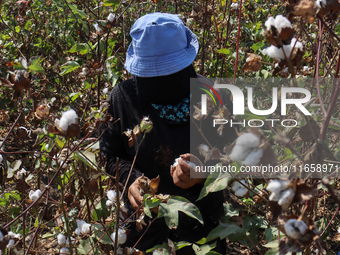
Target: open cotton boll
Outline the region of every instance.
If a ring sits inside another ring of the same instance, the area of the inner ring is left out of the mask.
[[[281,191],[286,190],[289,186],[291,182],[288,180],[271,180],[268,184],[266,188],[269,191],[273,193],[280,193]]]
[[[238,137],[236,141],[236,145],[245,147],[246,148],[255,148],[259,146],[261,142],[259,137],[257,135],[250,133],[245,133]]]
[[[205,157],[207,154],[208,156],[209,150],[210,149],[208,145],[204,144],[200,144],[198,148],[199,152],[199,154]]]
[[[300,231],[296,228],[295,227],[295,222],[298,220],[294,219],[290,219],[285,223],[284,227],[286,234],[290,237],[294,239],[299,239],[301,236]]]
[[[106,95],[108,94],[108,88],[104,88],[103,90],[103,94]]]
[[[263,150],[260,148],[255,148],[250,152],[244,161],[243,164],[249,166],[253,166],[258,165],[263,155]]]
[[[9,236],[7,237],[13,238],[17,238],[17,239],[21,237],[21,234],[19,233],[16,234],[11,231],[9,231],[7,235]]]
[[[22,179],[24,174],[28,172],[23,168],[17,172],[17,175],[18,179]]]
[[[235,10],[239,9],[239,4],[237,3],[232,3],[230,7],[234,10]]]
[[[315,3],[318,9],[322,9],[321,8],[326,6],[327,2],[326,0],[317,0]]]
[[[118,231],[118,244],[124,244],[126,242],[127,238],[127,236],[124,229],[119,228]],[[111,235],[111,240],[112,238],[113,242],[115,242],[116,234],[116,232],[113,232]]]
[[[240,188],[239,189],[235,191],[235,195],[241,197],[245,196],[248,192],[248,191],[249,190],[244,187]]]
[[[11,239],[10,239],[6,247],[7,249],[12,248],[15,244],[15,240]]]
[[[271,193],[270,197],[269,195],[269,200],[272,201],[278,201],[281,197],[281,192],[277,193]]]
[[[291,188],[288,189],[282,192],[281,198],[278,200],[278,204],[282,206],[282,207],[286,207],[290,205],[290,204],[293,200],[295,193],[295,191]]]
[[[60,253],[70,253],[69,249],[65,247],[64,247],[60,249]]]
[[[232,150],[231,154],[228,156],[230,157],[232,161],[241,161],[245,160],[245,159],[251,151],[253,149],[244,147],[243,146],[235,145]]]
[[[98,24],[99,23],[95,23],[94,25],[95,29],[97,32],[97,33],[101,33],[102,31],[102,30]]]
[[[60,246],[65,246],[66,244],[66,236],[60,233],[60,235],[59,233],[57,237],[58,243]]]
[[[66,132],[68,128],[71,124],[73,124],[77,123],[77,119],[78,117],[76,113],[73,109],[71,109],[63,113],[61,119],[59,121],[58,125],[62,130]],[[57,120],[56,118],[55,123]]]
[[[110,13],[107,18],[108,21],[112,23],[114,21],[115,17],[115,15],[111,13]]]
[[[282,30],[282,29],[288,27],[292,28],[291,22],[285,17],[281,15],[277,15],[275,18],[274,25],[280,34]]]
[[[75,230],[75,234],[78,235],[80,235],[80,233],[87,234],[91,231],[90,230],[91,224],[84,222],[86,221],[81,220],[77,220],[77,227],[79,227]]]
[[[109,190],[107,193],[107,195],[108,199],[114,201],[117,195],[116,191],[112,190]]]
[[[34,202],[39,198],[42,192],[41,193],[40,189],[38,189],[35,191],[31,190],[29,194],[29,198]]]
[[[270,30],[271,26],[274,26],[275,28],[275,20],[272,16],[270,17],[269,17],[265,23],[265,26],[267,30]]]
[[[298,228],[300,233],[303,235],[305,235],[307,232],[308,231],[308,227],[304,221],[299,221],[298,219],[295,223],[295,228]]]

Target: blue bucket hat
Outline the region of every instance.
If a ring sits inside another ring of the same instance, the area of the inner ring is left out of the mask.
[[[144,16],[138,19],[132,27],[130,33],[132,40],[127,52],[125,67],[127,71],[136,76],[141,77],[152,77],[169,75],[177,72],[187,67],[194,61],[199,49],[199,44],[196,36],[189,28],[185,27],[180,18],[176,15],[156,12]]]

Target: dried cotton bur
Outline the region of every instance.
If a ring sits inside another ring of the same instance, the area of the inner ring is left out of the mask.
[[[244,71],[259,71],[262,65],[262,57],[256,54],[252,53],[247,53],[248,57],[247,56],[246,62],[242,69]]]

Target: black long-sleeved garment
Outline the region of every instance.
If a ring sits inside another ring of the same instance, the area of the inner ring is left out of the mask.
[[[136,146],[129,147],[128,142],[128,138],[123,132],[134,127],[139,124],[144,116],[148,116],[153,123],[153,128],[151,132],[145,135],[145,139],[141,144],[131,176],[128,182],[128,186],[138,177],[143,174],[151,179],[160,176],[159,193],[181,196],[186,198],[199,207],[205,223],[203,226],[197,221],[188,217],[184,214],[180,214],[179,227],[173,231],[168,230],[163,219],[158,220],[154,222],[149,230],[151,234],[144,237],[137,247],[142,250],[152,247],[157,244],[161,244],[169,238],[174,241],[187,240],[185,241],[194,242],[205,236],[217,225],[219,220],[223,213],[223,204],[224,200],[222,192],[211,193],[200,201],[195,202],[203,186],[197,184],[191,188],[183,189],[175,185],[170,174],[170,167],[176,158],[182,154],[190,152],[190,126],[189,121],[177,123],[160,118],[158,112],[149,102],[145,102],[145,97],[141,97],[142,93],[138,93],[137,78],[133,77],[121,83],[113,88],[109,98],[109,114],[115,119],[121,119],[115,124],[109,123],[110,127],[106,130],[100,140],[101,152],[107,159],[106,171],[114,176],[116,169],[116,157],[120,158],[119,173],[120,182],[125,183],[134,157],[136,153]],[[132,230],[125,245],[130,246],[134,245],[141,233]],[[235,139],[236,135],[233,129],[226,129],[224,139],[226,144],[231,142]],[[216,130],[212,130],[205,135],[214,142],[220,141],[221,137],[217,137]],[[176,103],[176,100],[167,99],[166,93],[161,95],[165,101]],[[190,92],[187,87],[187,92],[178,93],[182,97]],[[194,142],[198,144],[205,143],[203,139]],[[176,93],[168,96],[176,97]],[[103,126],[101,130],[103,130],[109,126]],[[139,136],[139,141],[143,136]],[[152,97],[147,100],[153,100]],[[155,232],[159,233],[154,236]]]

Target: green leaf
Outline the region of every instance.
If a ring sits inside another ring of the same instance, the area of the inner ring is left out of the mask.
[[[227,174],[225,174],[219,171],[217,171],[209,174],[209,175],[205,182],[204,186],[201,191],[198,199],[196,200],[200,200],[211,192],[215,192],[220,191],[226,188],[231,177]]]
[[[106,217],[110,215],[110,212],[107,210],[105,201],[103,200],[105,199],[101,200],[101,202],[97,204],[95,208],[97,209],[95,210],[94,211],[92,215],[92,219],[95,221],[99,221],[102,217]]]
[[[79,19],[87,19],[87,15],[82,10],[78,10],[75,5],[69,5],[71,10],[72,10],[73,14]],[[71,20],[73,20],[72,18],[74,17],[72,16]]]
[[[172,207],[177,208],[177,210],[182,212],[189,216],[189,217],[193,218],[197,220],[202,224],[203,224],[203,219],[201,214],[197,206],[192,203],[187,199],[179,196],[175,196],[177,197],[170,197],[168,200],[167,204]]]
[[[236,209],[231,205],[229,204],[225,203],[223,204],[224,210],[225,215],[230,217],[234,216],[238,216],[239,215],[239,211]]]
[[[177,250],[179,250],[180,249],[191,245],[191,243],[184,241],[179,241],[181,242],[174,243],[176,251]]]
[[[258,42],[254,44],[251,46],[251,49],[255,50],[254,51],[255,54],[256,52],[259,48],[262,48],[265,44],[261,42]]]
[[[222,54],[229,55],[231,54],[231,50],[229,49],[224,48],[217,50],[217,52]]]
[[[278,248],[278,239],[276,239],[272,241],[267,243],[267,244],[262,245],[267,248]]]
[[[118,0],[104,0],[104,6],[111,6],[115,5],[116,7],[118,5],[120,1]]]
[[[74,71],[81,67],[80,66],[77,62],[73,61],[70,61],[66,62],[62,67],[61,65],[61,69],[65,69],[58,75],[62,76],[73,71]]]
[[[79,247],[78,245],[77,250],[78,254],[87,254],[92,250],[91,254],[100,255],[102,255],[102,253],[98,247],[99,246],[93,246],[96,244],[96,240],[92,237],[90,236],[89,238],[85,239],[81,239],[80,242]],[[93,249],[91,248],[94,247]]]
[[[159,206],[159,211],[158,216],[159,218],[164,217],[166,223],[169,228],[170,229],[177,228],[178,224],[178,211],[174,208],[170,207],[168,204],[162,203]]]
[[[144,204],[144,211],[147,216],[151,218],[152,218],[152,215],[150,209],[155,207],[159,206],[162,201],[160,199],[156,198],[154,198],[150,199],[151,195],[149,194],[145,194],[144,197],[143,206]]]
[[[41,60],[42,62],[41,58],[36,58],[33,60],[32,61],[28,68],[30,70],[28,71],[35,72],[44,73],[44,69],[43,68],[40,64]]]
[[[91,228],[93,233],[92,237],[94,237],[99,240],[100,238],[100,242],[105,244],[109,244],[112,245],[113,243],[107,231],[103,237],[104,231],[103,226],[100,224],[92,224]]]
[[[212,249],[216,247],[216,241],[215,243],[203,245],[204,246],[199,246],[195,244],[194,243],[192,247],[196,255],[205,255],[209,254],[209,253]]]
[[[83,55],[87,53],[90,49],[91,48],[87,45],[89,44],[83,43],[78,43],[74,45],[73,45],[71,49],[67,52],[73,53],[78,52]]]
[[[220,222],[220,224],[210,232],[206,238],[203,238],[196,243],[201,244],[203,244],[210,241],[215,239],[219,237],[221,239],[222,239],[232,234],[239,234],[243,233],[243,229],[234,223],[224,223]]]

